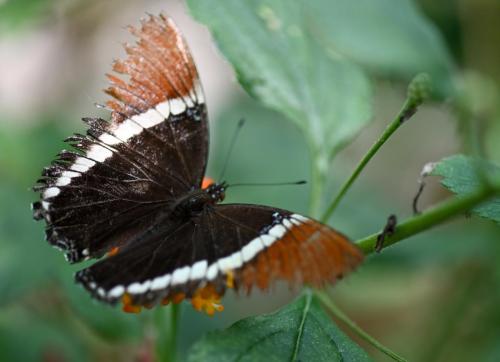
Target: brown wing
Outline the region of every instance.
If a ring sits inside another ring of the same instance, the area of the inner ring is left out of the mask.
[[[249,293],[254,286],[266,291],[276,280],[286,280],[292,285],[310,284],[318,287],[333,282],[355,268],[363,259],[363,253],[343,235],[329,227],[309,218],[283,210],[257,205],[228,204],[215,206],[185,222],[171,228],[164,222],[158,223],[158,228],[149,233],[143,244],[132,243],[120,250],[116,255],[104,259],[77,273],[76,279],[97,298],[110,303],[121,300],[128,304],[151,306],[165,299],[175,299],[176,294],[192,299],[195,307],[205,293],[221,296],[228,287]]]
[[[110,123],[98,118],[84,118],[89,127],[86,135],[76,135],[66,139],[76,151],[62,151],[59,158],[44,170],[43,177],[36,188],[41,192],[41,201],[33,204],[35,219],[45,219],[47,225],[46,232],[48,241],[65,252],[69,262],[77,262],[89,257],[98,257],[115,246],[124,244],[140,235],[148,228],[158,212],[176,198],[195,187],[200,187],[206,165],[208,148],[208,133],[206,111],[198,75],[186,44],[172,20],[160,15],[159,17],[151,16],[138,29],[131,27],[130,31],[139,38],[135,46],[125,45],[128,56],[125,60],[115,62],[113,68],[116,72],[126,75],[126,81],[114,75],[108,75],[112,85],[105,91],[115,98],[107,103],[112,110]]]

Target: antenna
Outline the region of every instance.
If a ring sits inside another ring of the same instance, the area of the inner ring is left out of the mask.
[[[237,127],[234,132],[232,138],[228,151],[222,170],[221,174],[218,180],[222,180],[229,162],[232,151],[236,142],[236,140],[245,122],[245,118],[241,118],[238,123]]]
[[[303,180],[298,180],[300,181],[288,182],[280,182],[260,183],[242,183],[230,184],[226,186],[226,188],[230,187],[243,186],[274,186],[295,185],[302,185],[307,183],[307,181]]]

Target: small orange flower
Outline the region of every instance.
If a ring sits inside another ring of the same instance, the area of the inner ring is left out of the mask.
[[[231,289],[234,288],[234,273],[230,270],[226,272],[226,287]]]
[[[126,293],[125,293],[122,298],[123,307],[122,308],[124,312],[129,313],[140,313],[142,308],[142,306],[133,304],[132,301],[130,294]]]
[[[211,284],[209,284],[204,287],[197,289],[194,295],[191,300],[193,307],[198,311],[203,311],[210,316],[214,315],[216,311],[221,312],[225,309],[220,303],[222,297],[216,293],[215,287]]]

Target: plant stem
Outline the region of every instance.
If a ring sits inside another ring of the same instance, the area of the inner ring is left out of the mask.
[[[383,353],[396,361],[403,362],[407,360],[405,359],[386,347],[364,331],[352,320],[337,307],[333,302],[327,293],[323,291],[315,290],[314,292],[318,298],[329,310],[332,314],[344,323],[354,332],[361,338]]]
[[[170,323],[168,343],[170,347],[171,355],[171,361],[176,361],[177,357],[177,341],[178,327],[178,323],[180,311],[180,304],[172,304],[170,314]]]
[[[168,307],[160,308],[155,309],[155,320],[157,336],[156,337],[156,348],[157,360],[160,362],[175,362],[177,359],[177,344],[178,322],[180,311],[180,304],[172,304]],[[169,313],[165,313],[166,310]]]
[[[421,214],[412,217],[402,222],[397,225],[395,231],[392,235],[385,238],[384,243],[384,248],[404,239],[426,230],[443,222],[455,216],[466,212],[482,202],[500,192],[500,184],[483,184],[480,189],[467,195],[460,197],[455,197]],[[362,249],[365,254],[373,254],[379,232],[356,241],[355,243]]]
[[[407,97],[402,108],[377,141],[372,146],[359,162],[351,176],[347,179],[321,219],[323,222],[327,222],[337,207],[344,196],[365,167],[382,146],[401,125],[406,121],[411,118],[418,108],[428,96],[430,92],[431,84],[430,78],[426,73],[421,73],[414,77],[408,86]]]
[[[368,163],[383,145],[390,137],[404,122],[407,119],[415,112],[415,109],[410,108],[411,104],[407,99],[404,105],[398,114],[385,130],[380,137],[372,146],[359,162],[354,171],[345,182],[336,196],[322,217],[321,219],[324,223],[330,218],[344,196],[357,178]]]

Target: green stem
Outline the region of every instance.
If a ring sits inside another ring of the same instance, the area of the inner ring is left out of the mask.
[[[156,341],[156,348],[157,360],[160,362],[175,362],[177,359],[177,346],[178,322],[180,311],[180,304],[172,304],[168,307],[161,308],[161,307],[155,309]],[[169,313],[165,313],[166,310]]]
[[[329,310],[337,319],[341,321],[345,324],[354,332],[361,338],[374,347],[391,358],[396,361],[403,362],[407,360],[405,359],[386,347],[364,331],[352,320],[337,307],[333,302],[327,293],[323,291],[315,290],[314,292],[318,298]]]
[[[417,109],[429,95],[431,86],[431,81],[429,75],[422,73],[414,77],[408,86],[407,97],[403,106],[395,118],[388,126],[378,140],[372,146],[360,161],[351,175],[343,185],[338,193],[326,211],[321,219],[323,222],[327,222],[349,189],[365,167],[382,146],[401,125],[410,118],[415,113]]]
[[[322,217],[321,219],[324,223],[329,219],[349,189],[365,167],[382,146],[403,123],[412,116],[416,109],[416,107],[413,102],[406,100],[404,105],[394,119],[385,130],[378,140],[377,140],[359,162],[351,176],[347,179],[334,199]]]
[[[177,358],[177,341],[178,329],[178,325],[180,310],[180,304],[172,304],[171,309],[170,317],[169,340],[168,338],[171,354],[172,354],[171,361],[175,361]]]
[[[404,239],[426,230],[443,222],[457,215],[462,214],[470,210],[477,205],[485,201],[496,194],[500,192],[500,184],[490,185],[485,183],[479,190],[461,197],[455,197],[421,214],[412,217],[398,224],[395,231],[391,236],[387,236],[384,240],[384,248]],[[356,241],[356,244],[362,249],[365,254],[370,254],[374,252],[375,247],[379,233],[376,233]]]

